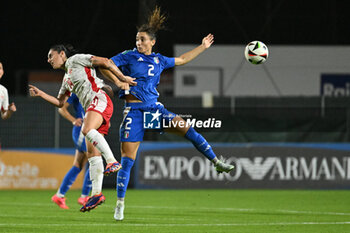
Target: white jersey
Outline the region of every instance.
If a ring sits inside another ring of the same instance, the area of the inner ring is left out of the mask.
[[[95,97],[95,96],[104,85],[103,80],[99,79],[96,75],[96,71],[92,66],[91,57],[94,55],[86,54],[77,54],[67,59],[65,64],[66,72],[63,79],[62,85],[59,92],[59,95],[68,94],[69,96],[71,92],[76,94],[85,111],[88,108],[91,102]]]
[[[8,110],[9,102],[8,96],[8,92],[6,88],[4,86],[0,85],[0,111]]]

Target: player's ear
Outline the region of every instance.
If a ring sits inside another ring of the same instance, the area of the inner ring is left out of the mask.
[[[62,57],[64,57],[66,55],[64,51],[62,51],[64,50],[60,51],[59,55]]]
[[[152,40],[151,41],[151,45],[154,46],[156,42],[156,40],[154,39]]]

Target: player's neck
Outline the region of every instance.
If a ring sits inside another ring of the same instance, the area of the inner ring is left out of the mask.
[[[146,51],[146,52],[142,54],[146,55],[151,55],[152,54],[152,50],[148,51]]]
[[[65,65],[66,61],[65,61],[61,67],[59,68],[65,71],[67,73],[68,70],[67,69]]]

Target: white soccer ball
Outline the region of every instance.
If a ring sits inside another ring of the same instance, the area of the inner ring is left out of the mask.
[[[246,60],[253,64],[261,64],[265,62],[268,57],[268,49],[266,45],[263,42],[259,41],[253,41],[249,43],[248,44],[245,49],[245,52],[244,52]]]

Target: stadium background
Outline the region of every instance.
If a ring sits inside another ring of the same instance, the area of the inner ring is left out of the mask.
[[[322,53],[322,47],[341,48],[348,49],[350,38],[348,31],[349,20],[345,1],[256,1],[242,2],[222,0],[212,3],[204,3],[200,1],[139,1],[65,1],[3,2],[0,10],[1,30],[0,57],[6,71],[1,83],[8,88],[11,102],[15,102],[18,110],[9,121],[0,121],[0,135],[2,149],[20,149],[29,150],[43,148],[50,150],[71,147],[71,124],[57,115],[56,109],[39,99],[27,98],[27,84],[43,81],[42,76],[58,77],[63,73],[51,71],[46,57],[50,45],[63,42],[75,45],[81,52],[110,57],[126,49],[134,48],[136,26],[145,21],[145,16],[157,3],[169,16],[166,30],[159,33],[155,50],[167,56],[176,56],[175,46],[199,44],[203,36],[210,32],[215,35],[215,46],[230,45],[239,45],[244,47],[249,41],[259,39],[269,46],[304,46],[309,47],[319,46]],[[214,131],[198,129],[210,142],[217,143],[295,142],[300,143],[341,143],[346,144],[349,140],[349,131],[348,98],[345,93],[341,97],[325,96],[321,93],[308,95],[240,96],[233,99],[234,93],[228,93],[224,96],[215,96],[213,108],[202,108],[202,95],[187,97],[175,96],[174,90],[175,76],[175,69],[171,69],[163,74],[159,88],[161,95],[160,101],[175,113],[189,114],[198,118],[215,117],[225,122],[222,128]],[[112,128],[107,139],[118,160],[119,154],[118,130],[121,119],[122,101],[115,99],[116,106],[112,121]],[[145,137],[145,141],[156,142],[162,141],[183,142],[181,138],[167,134],[161,135],[155,132],[148,132]],[[114,187],[115,177],[105,179],[105,186]],[[251,69],[267,69],[272,64],[268,61],[265,65]],[[317,55],[313,58],[315,63],[322,58]],[[285,54],[292,67],[294,61]],[[350,75],[349,69],[341,75]],[[304,63],[304,69],[308,69],[308,63]],[[335,65],[338,61],[335,53]],[[275,81],[267,78],[266,82]],[[307,84],[300,82],[300,87]],[[278,74],[283,77],[283,72]]]

